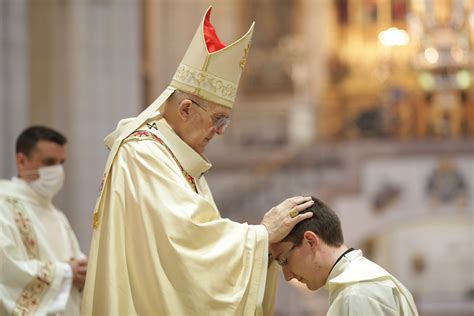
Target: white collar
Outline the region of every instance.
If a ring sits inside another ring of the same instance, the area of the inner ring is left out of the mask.
[[[146,127],[150,132],[154,133],[157,131],[162,136],[165,143],[170,149],[184,169],[188,173],[193,177],[198,179],[204,174],[208,172],[212,165],[206,157],[198,153],[181,139],[167,122],[164,118],[155,121],[151,121],[143,126],[156,126],[156,130],[152,127]],[[156,125],[152,124],[156,123]]]
[[[47,207],[52,205],[52,201],[42,196],[33,190],[26,180],[16,177],[12,177],[11,181],[7,180],[0,180],[0,196],[5,196],[14,198],[25,201],[42,206]]]

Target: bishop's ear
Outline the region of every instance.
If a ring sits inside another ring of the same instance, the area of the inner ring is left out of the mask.
[[[183,119],[181,120],[187,121],[191,114],[192,109],[191,107],[192,103],[191,101],[187,99],[183,99],[179,104],[178,106],[178,110],[179,116]]]

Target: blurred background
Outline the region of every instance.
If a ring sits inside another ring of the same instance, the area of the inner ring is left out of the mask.
[[[223,42],[231,43],[242,35],[255,20],[256,28],[229,130],[211,144],[206,153],[214,165],[207,178],[223,216],[257,225],[266,211],[289,196],[306,194],[321,197],[341,216],[347,246],[362,248],[364,253],[398,277],[413,293],[421,315],[474,315],[474,90],[473,86],[474,0],[80,0],[0,0],[0,177],[9,178],[15,175],[14,145],[17,135],[29,124],[44,124],[59,130],[69,138],[65,187],[56,202],[67,214],[85,252],[90,248],[92,213],[108,152],[102,141],[121,118],[134,116],[152,102],[169,83],[208,5],[213,4],[212,22]],[[326,291],[311,292],[299,284],[281,281],[278,293],[276,315],[325,315],[327,304]]]

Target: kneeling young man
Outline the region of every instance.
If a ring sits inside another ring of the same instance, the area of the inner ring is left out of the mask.
[[[270,246],[270,251],[277,262],[281,265],[285,279],[289,281],[294,278],[303,283],[311,290],[316,290],[324,286],[329,292],[329,306],[328,315],[418,315],[412,296],[402,283],[381,267],[363,256],[362,251],[347,247],[344,243],[343,235],[339,218],[331,209],[320,200],[313,198],[314,204],[301,213],[312,212],[314,216],[297,224],[285,239],[280,242]]]

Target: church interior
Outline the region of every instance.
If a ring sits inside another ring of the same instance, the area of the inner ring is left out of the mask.
[[[0,5],[0,177],[9,178],[15,175],[14,143],[17,135],[29,124],[43,124],[62,131],[69,139],[65,188],[56,200],[68,217],[84,250],[89,248],[92,228],[92,214],[107,154],[103,139],[122,118],[134,116],[151,103],[169,83],[206,8],[213,4],[212,21],[222,42],[232,42],[255,21],[253,40],[231,117],[232,122],[224,135],[215,139],[205,153],[214,166],[206,176],[222,217],[257,225],[267,210],[286,198],[295,195],[313,195],[327,202],[341,218],[346,244],[363,250],[365,255],[388,270],[411,290],[421,316],[468,316],[474,312],[474,0],[120,0],[1,0]],[[288,284],[281,279],[277,294],[275,315],[326,315],[327,297],[323,290],[311,292],[296,281]]]

